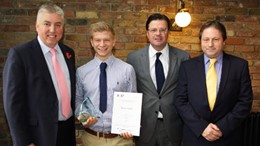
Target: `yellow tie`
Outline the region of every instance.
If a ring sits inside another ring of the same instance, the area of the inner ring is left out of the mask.
[[[210,59],[210,63],[206,77],[207,92],[208,96],[208,100],[211,111],[212,111],[216,100],[217,92],[217,73],[215,68],[214,65],[216,61],[216,58],[212,58],[214,59]]]

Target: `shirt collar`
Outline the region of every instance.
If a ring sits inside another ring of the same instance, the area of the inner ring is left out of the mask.
[[[151,44],[149,46],[149,56],[151,57],[155,57],[157,52],[161,52],[163,57],[164,56],[165,56],[169,54],[169,46],[167,43],[165,46],[161,51],[158,51],[153,48]]]
[[[223,59],[223,51],[221,54],[216,57],[217,62],[215,63],[219,62],[217,63],[222,63]],[[204,64],[206,64],[210,62],[210,58],[204,54]]]
[[[45,54],[49,53],[51,48],[50,48],[46,45],[44,44],[42,40],[41,40],[39,36],[37,36],[37,39],[44,54]],[[55,48],[57,52],[57,53],[61,53],[61,51],[57,43],[55,46]]]
[[[103,62],[107,63],[108,66],[112,65],[113,61],[114,63],[115,57],[114,58],[113,53],[107,60],[103,61],[101,60],[95,55],[94,59],[96,63],[97,67],[98,66]]]

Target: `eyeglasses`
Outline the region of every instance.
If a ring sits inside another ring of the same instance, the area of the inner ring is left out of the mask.
[[[153,34],[157,33],[159,30],[159,33],[164,33],[164,34],[168,32],[168,29],[166,28],[163,28],[159,29],[148,29],[149,32]]]

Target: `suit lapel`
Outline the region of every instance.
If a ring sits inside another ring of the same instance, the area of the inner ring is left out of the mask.
[[[73,54],[72,53],[74,52],[71,52],[68,50],[66,48],[63,44],[59,43],[59,45],[65,60],[69,71],[70,73],[70,77],[71,75],[71,73],[74,72],[74,62],[71,60],[75,60],[73,58]]]
[[[173,49],[170,45],[169,48],[169,65],[168,74],[166,79],[162,88],[162,92],[160,93],[164,93],[163,91],[167,89],[167,88],[174,79],[174,75],[175,76],[177,72],[176,71],[176,65],[177,59],[178,59],[176,54],[174,48]]]
[[[75,103],[74,96],[73,96],[75,93],[75,85],[76,81],[75,76],[75,67],[74,63],[75,64],[74,60],[75,60],[74,56],[74,52],[66,47],[66,46],[60,43],[59,44],[60,48],[64,57],[65,61],[67,65],[70,77],[71,93],[72,97],[71,95],[71,103],[72,109],[75,109]]]
[[[223,54],[223,58],[222,67],[221,82],[220,80],[219,90],[217,96],[216,102],[215,105],[217,105],[222,96],[223,92],[225,88],[225,87],[228,77],[230,65],[230,60],[229,62],[228,55],[224,53]]]
[[[53,84],[52,81],[50,73],[45,59],[43,54],[39,43],[37,39],[36,38],[33,42],[32,49],[32,56],[34,57],[33,61],[35,61],[37,65],[41,66],[39,68],[39,73],[44,77],[46,82],[49,82],[46,84],[51,85]]]
[[[144,75],[145,76],[149,77],[147,81],[148,83],[146,84],[150,87],[148,88],[152,90],[150,91],[155,93],[153,94],[157,94],[157,90],[152,80],[150,72],[150,68],[149,55],[149,47],[147,46],[146,48],[142,50],[142,54],[140,58],[140,62],[143,70],[142,71]]]
[[[201,88],[203,96],[201,97],[205,98],[201,101],[203,102],[207,102],[205,104],[209,105],[208,100],[207,92],[206,81],[205,67],[204,60],[204,56],[203,54],[197,58],[197,69],[198,67],[197,73],[196,73],[199,79],[200,83],[197,85],[201,85]],[[208,108],[209,110],[211,109],[209,108]]]

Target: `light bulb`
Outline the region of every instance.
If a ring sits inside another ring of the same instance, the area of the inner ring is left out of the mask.
[[[191,21],[191,17],[189,13],[184,11],[181,11],[177,13],[175,17],[175,21],[178,26],[181,27],[185,27],[189,25]]]

